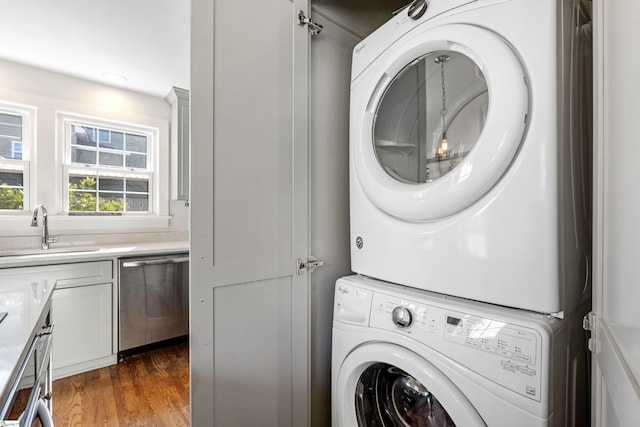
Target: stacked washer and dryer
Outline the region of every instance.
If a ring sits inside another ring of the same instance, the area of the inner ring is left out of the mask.
[[[589,424],[589,357],[581,319],[590,309],[591,193],[591,0],[416,0],[353,49],[350,119],[350,197],[352,269],[357,275],[339,279],[335,289],[332,370],[333,426],[580,426]]]

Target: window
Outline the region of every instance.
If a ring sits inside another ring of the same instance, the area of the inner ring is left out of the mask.
[[[64,174],[65,191],[64,200],[66,211],[71,215],[129,215],[153,213],[153,188],[154,142],[157,138],[157,130],[144,127],[105,122],[97,120],[77,120],[72,117],[64,120],[66,147]]]
[[[0,104],[0,211],[21,211],[29,208],[29,146],[33,132],[32,126],[34,122],[35,110],[29,107],[23,107],[6,104]]]
[[[22,160],[22,142],[20,141],[15,141],[15,140],[11,142],[12,149],[11,147],[11,154],[12,158]]]

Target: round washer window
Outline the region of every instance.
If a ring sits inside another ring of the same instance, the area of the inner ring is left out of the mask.
[[[337,425],[352,426],[442,426],[487,427],[478,412],[458,386],[435,365],[430,360],[430,349],[419,355],[404,347],[389,342],[369,342],[351,350],[341,363],[332,386],[335,418]],[[353,337],[350,330],[348,337]]]
[[[383,363],[379,363],[369,366],[361,375],[356,386],[355,409],[359,426],[376,427],[394,426],[447,427],[455,427],[455,424],[445,409],[438,400],[424,385],[404,371],[396,367]]]
[[[378,105],[374,118],[373,140],[376,156],[384,171],[393,178],[405,183],[416,184],[433,182],[454,169],[474,147],[484,126],[488,108],[488,90],[484,76],[476,63],[464,54],[451,51],[436,51],[420,57],[401,70],[389,84]]]

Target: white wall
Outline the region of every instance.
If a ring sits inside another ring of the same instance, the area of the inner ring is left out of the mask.
[[[124,90],[20,64],[0,60],[0,102],[16,103],[36,107],[36,125],[35,148],[31,154],[31,174],[33,195],[29,204],[44,202],[50,214],[49,221],[50,234],[61,238],[58,246],[82,244],[188,240],[188,210],[183,201],[169,201],[170,167],[169,133],[171,113],[169,104],[162,98]],[[62,173],[53,161],[60,155],[56,142],[58,135],[56,115],[58,111],[159,128],[159,160],[158,169],[163,172],[159,187],[159,217],[148,219],[129,220],[121,217],[97,218],[97,223],[86,218],[73,218],[62,214],[62,197],[55,184],[61,180]],[[19,214],[0,214],[0,250],[24,248],[38,248],[40,228],[30,227],[30,212],[23,212]]]

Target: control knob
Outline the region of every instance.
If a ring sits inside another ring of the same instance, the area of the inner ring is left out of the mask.
[[[411,19],[416,20],[420,19],[424,14],[427,10],[428,6],[427,0],[415,0],[409,7],[408,11],[408,15]]]
[[[392,319],[395,325],[401,328],[405,328],[410,327],[413,321],[413,317],[411,312],[407,307],[397,306],[392,312]]]

